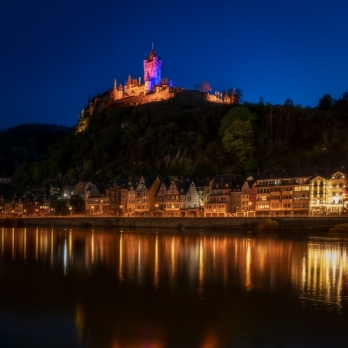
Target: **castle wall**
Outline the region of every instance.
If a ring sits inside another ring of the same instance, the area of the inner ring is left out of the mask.
[[[124,93],[128,96],[138,96],[146,93],[145,84],[138,86],[125,86],[124,89]]]
[[[167,100],[171,98],[173,98],[175,93],[171,92],[169,87],[164,87],[159,86],[152,92],[146,94],[142,94],[131,96],[126,97],[122,99],[116,101],[112,104],[119,105],[138,105],[152,102],[159,101]]]
[[[221,99],[214,95],[208,93],[205,95],[207,95],[206,99],[211,102],[220,103],[224,102]]]

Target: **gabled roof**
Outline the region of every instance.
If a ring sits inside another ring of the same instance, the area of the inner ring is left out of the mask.
[[[234,174],[226,174],[222,175],[216,175],[213,180],[213,189],[215,189],[217,184],[218,185],[220,186],[217,188],[226,188],[226,184],[227,184],[227,188],[231,188],[233,183],[236,181],[236,175]]]
[[[348,171],[346,170],[348,169],[343,166],[336,166],[332,167],[319,167],[315,176],[320,176],[327,179],[331,178],[334,173],[335,175],[338,171],[339,172],[343,174],[346,175]]]
[[[95,183],[94,186],[96,187],[100,194],[104,194],[105,192],[105,188],[104,184],[99,183]]]
[[[157,177],[149,176],[142,176],[142,177],[138,183],[136,189],[138,189],[139,184],[141,184],[142,179],[144,182],[145,188],[149,190],[151,188]]]
[[[170,182],[171,183],[169,179],[165,178],[161,180],[161,183],[158,188],[156,194],[157,195],[160,190],[164,187],[167,189],[165,190],[168,190],[170,186]]]
[[[184,180],[179,180],[177,179],[173,181],[180,195],[187,195],[188,192],[191,185],[192,181]]]

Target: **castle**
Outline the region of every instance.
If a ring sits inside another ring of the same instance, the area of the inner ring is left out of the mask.
[[[234,91],[230,96],[226,89],[226,93],[215,92],[215,94],[211,94],[205,91],[187,91],[183,88],[176,87],[174,82],[165,78],[161,78],[162,62],[161,58],[157,54],[152,43],[152,48],[149,55],[144,57],[143,63],[144,75],[142,84],[141,77],[133,79],[130,74],[124,84],[117,85],[116,78],[112,88],[100,95],[99,94],[88,101],[88,106],[83,110],[79,116],[81,122],[88,114],[91,115],[96,107],[101,108],[105,108],[112,104],[131,105],[138,105],[158,101],[167,100],[185,91],[188,94],[185,100],[200,101],[204,100],[209,102],[231,104],[238,104],[238,94]],[[85,128],[82,122],[80,132]]]
[[[162,99],[168,99],[171,90],[175,87],[172,81],[168,82],[168,78],[161,78],[162,60],[157,54],[152,44],[152,48],[148,57],[146,55],[143,62],[144,72],[144,83],[141,82],[141,77],[134,79],[129,75],[127,80],[124,85],[120,84],[118,86],[115,78],[113,89],[108,94],[105,99],[113,102],[129,97],[145,96],[149,94],[154,94]],[[158,98],[151,98],[154,100],[158,100]]]

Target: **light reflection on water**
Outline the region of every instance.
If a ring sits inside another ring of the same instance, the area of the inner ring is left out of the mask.
[[[296,305],[315,312],[320,311],[346,316],[348,301],[347,260],[347,240],[309,238],[305,240],[287,240],[206,233],[194,234],[129,233],[112,231],[64,230],[39,228],[35,229],[15,229],[1,228],[1,265],[6,265],[8,260],[12,262],[11,272],[16,272],[15,265],[27,265],[26,271],[33,272],[44,285],[37,267],[44,273],[48,268],[55,275],[54,279],[57,289],[47,289],[60,299],[59,288],[67,286],[59,277],[75,285],[69,289],[79,289],[69,301],[74,302],[75,322],[78,342],[98,334],[94,332],[99,323],[94,324],[96,313],[107,320],[109,340],[91,339],[92,345],[97,341],[101,347],[175,347],[180,341],[191,340],[191,347],[229,347],[228,340],[240,345],[249,344],[248,337],[238,325],[242,325],[244,320],[253,328],[256,314],[261,317],[262,303],[253,303],[258,296],[267,304],[271,297],[284,297]],[[180,324],[180,333],[171,338],[171,327],[173,318],[165,317],[169,312],[175,318],[181,309],[185,310]],[[11,281],[11,274],[3,266],[0,270],[1,281]],[[90,294],[102,292],[101,298]],[[235,330],[235,338],[228,337]],[[93,301],[97,301],[99,305],[94,308]],[[7,293],[8,302],[13,298]],[[266,322],[274,319],[266,317]],[[20,284],[25,288],[28,284]]]
[[[307,254],[303,255],[302,264],[302,272],[301,283],[299,286],[302,290],[301,297],[303,300],[304,305],[319,303],[324,303],[326,307],[332,310],[342,310],[342,302],[345,298],[347,302],[347,293],[344,294],[343,284],[347,285],[347,244],[345,243],[328,241],[324,242],[316,241],[309,241],[307,249]]]

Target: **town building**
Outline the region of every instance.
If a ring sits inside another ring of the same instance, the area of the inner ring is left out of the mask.
[[[169,180],[165,179],[161,182],[161,184],[156,195],[155,214],[157,216],[163,216],[166,209],[166,206],[167,192],[171,184]]]
[[[136,187],[135,192],[136,205],[135,206],[135,216],[152,216],[154,215],[156,200],[156,194],[161,183],[159,178],[157,177],[146,176],[142,176],[139,182]]]
[[[127,199],[127,210],[125,214],[125,216],[130,217],[134,217],[135,213],[136,201],[136,192],[133,184],[129,182],[128,184]]]
[[[86,214],[91,215],[110,215],[110,199],[106,195],[104,184],[96,183],[86,189],[85,194]]]
[[[253,176],[248,176],[243,185],[241,189],[241,213],[243,213],[243,216],[252,217],[256,216],[255,215],[255,210],[254,212],[255,206],[255,190],[253,186],[256,181]]]
[[[119,180],[117,180],[115,184],[111,187],[108,187],[105,192],[107,197],[109,197],[110,205],[110,212],[109,210],[110,215],[122,216],[123,215],[127,212],[128,194],[128,190],[127,183]]]
[[[206,205],[209,199],[209,196],[211,192],[211,190],[213,179],[207,178],[205,179],[198,179],[195,181],[195,185],[198,193],[199,194],[200,206],[202,209]]]
[[[347,191],[347,172],[342,167],[337,170],[326,168],[319,170],[320,174],[315,176],[311,181],[310,190],[310,214],[313,216],[329,216],[340,215],[348,210]]]
[[[277,217],[308,216],[309,211],[311,179],[314,177],[317,170],[317,166],[309,166],[307,167],[276,169],[260,173],[255,186],[256,192],[256,201],[255,212],[257,217]]]
[[[9,184],[11,182],[11,178],[6,174],[2,174],[1,176],[0,174],[0,184]]]
[[[232,199],[231,192],[236,183],[237,178],[235,174],[226,174],[224,175],[216,175],[213,180],[211,190],[208,201],[205,205],[204,210],[204,217],[232,217],[232,207],[231,203]]]
[[[200,216],[200,199],[194,182],[189,179],[185,180],[176,179],[171,181],[165,197],[165,210],[162,211],[162,216],[169,217],[189,217]]]

